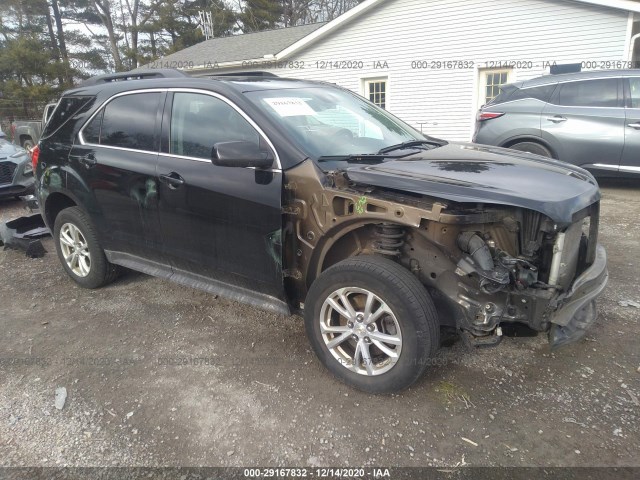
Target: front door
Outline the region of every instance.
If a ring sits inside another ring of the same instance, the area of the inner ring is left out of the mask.
[[[260,134],[250,120],[222,97],[210,93],[176,92],[167,97],[162,134],[166,141],[158,161],[159,197],[159,210],[166,257],[178,275],[182,273],[192,274],[282,299],[283,293],[280,240],[282,224],[281,204],[282,172],[277,168],[262,170],[248,168],[215,166],[210,160],[214,143],[241,140],[250,141],[268,149],[264,136]]]
[[[72,186],[74,182],[84,183],[95,198],[94,202],[81,199],[86,206],[97,210],[89,212],[94,220],[104,249],[124,253],[154,261],[162,261],[161,240],[157,203],[156,163],[160,135],[156,128],[160,103],[165,94],[161,92],[148,92],[122,95],[115,98],[99,111],[81,132],[81,141],[72,147],[69,159],[74,168],[70,170],[67,177],[68,187],[76,192],[83,189]]]

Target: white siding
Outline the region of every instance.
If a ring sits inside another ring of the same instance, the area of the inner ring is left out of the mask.
[[[560,0],[402,0],[388,0],[314,43],[288,60],[304,61],[305,69],[273,69],[277,75],[334,82],[362,94],[362,78],[389,76],[388,110],[418,128],[419,122],[437,122],[437,125],[424,125],[424,132],[452,140],[466,140],[470,138],[477,96],[478,67],[483,68],[488,61],[533,61],[535,68],[514,70],[512,79],[516,81],[549,73],[543,66],[543,62],[574,63],[593,60],[625,60],[628,12]],[[412,69],[411,63],[416,60],[438,61],[459,60],[473,61],[476,67],[465,69]],[[359,70],[316,69],[315,61],[362,60],[366,68]],[[376,61],[387,61],[389,70],[374,69],[371,64]]]

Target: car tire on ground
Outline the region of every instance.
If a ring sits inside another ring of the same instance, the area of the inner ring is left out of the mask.
[[[397,263],[389,259],[376,256],[359,256],[343,260],[325,271],[313,282],[305,303],[305,327],[310,343],[321,362],[337,378],[358,389],[371,393],[390,393],[399,391],[411,385],[421,376],[439,346],[439,324],[437,312],[429,293],[414,275]]]
[[[22,142],[22,146],[24,149],[29,151],[30,150],[34,147],[34,143],[32,139],[30,137]]]
[[[538,143],[534,142],[520,142],[510,146],[509,148],[515,150],[527,152],[551,158],[552,156],[551,152],[544,146]]]
[[[54,240],[57,253],[61,263],[69,276],[82,287],[91,289],[103,286],[113,281],[119,273],[117,266],[109,263],[97,239],[94,227],[88,217],[80,207],[70,207],[61,211],[55,219],[54,232]]]

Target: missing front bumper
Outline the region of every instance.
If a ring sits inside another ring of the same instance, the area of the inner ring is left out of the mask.
[[[560,300],[560,306],[551,317],[552,326],[549,332],[549,342],[552,349],[574,342],[583,337],[587,330],[597,319],[597,311],[595,305],[595,299],[605,289],[608,279],[606,252],[602,246],[598,245],[596,249],[594,263],[577,278],[569,291]]]

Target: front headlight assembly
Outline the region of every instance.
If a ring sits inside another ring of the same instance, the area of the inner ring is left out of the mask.
[[[25,162],[23,172],[24,175],[28,174],[33,172],[33,167],[31,161],[29,161],[28,155],[26,150],[22,149],[11,155],[10,154],[10,158],[12,158],[16,159],[21,157],[25,157]]]

